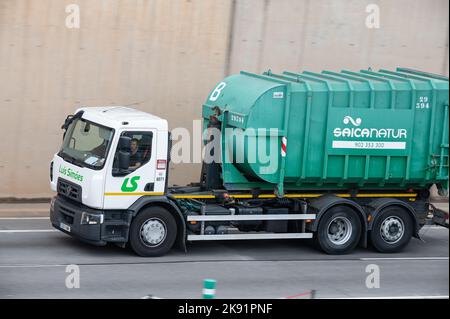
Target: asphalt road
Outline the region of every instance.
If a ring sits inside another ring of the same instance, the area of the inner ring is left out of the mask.
[[[427,226],[421,231],[423,242],[414,238],[404,252],[393,254],[380,254],[372,250],[358,249],[353,253],[345,256],[328,256],[317,250],[306,240],[274,241],[200,242],[188,244],[188,254],[176,249],[166,256],[157,258],[143,258],[135,256],[130,250],[114,246],[96,247],[82,243],[58,231],[52,229],[47,218],[0,218],[0,298],[141,298],[148,295],[164,298],[201,298],[203,278],[213,278],[217,280],[217,298],[308,298],[307,292],[315,289],[317,298],[413,297],[420,298],[449,296],[449,234],[446,228]],[[80,273],[80,288],[66,288],[66,267],[70,264],[78,265]],[[378,265],[380,273],[380,288],[367,288],[366,279],[369,274],[365,268],[372,264]]]

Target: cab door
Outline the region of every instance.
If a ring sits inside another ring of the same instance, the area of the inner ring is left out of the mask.
[[[152,128],[147,130],[128,130],[120,132],[120,136],[126,136],[131,138],[130,163],[128,170],[120,170],[118,163],[118,153],[117,144],[113,154],[114,158],[110,163],[107,173],[105,186],[104,209],[127,209],[140,197],[146,195],[153,195],[155,189],[156,167],[157,131]]]

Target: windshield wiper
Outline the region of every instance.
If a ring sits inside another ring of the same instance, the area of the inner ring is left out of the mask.
[[[79,167],[84,167],[82,163],[83,162],[78,161],[76,158],[69,155],[63,152],[60,152],[61,157],[66,161],[70,163]]]

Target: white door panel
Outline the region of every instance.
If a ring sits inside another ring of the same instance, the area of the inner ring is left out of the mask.
[[[141,166],[125,176],[113,176],[112,169],[113,161],[110,161],[110,166],[106,175],[104,209],[127,209],[140,197],[145,193],[149,193],[155,191],[154,186],[155,186],[157,138],[158,139],[156,130],[149,129],[145,130],[142,129],[138,130],[124,130],[117,136],[120,136],[125,133],[128,136],[136,134],[152,132],[151,147],[151,153],[149,161],[141,165]],[[147,150],[141,148],[141,144],[138,151],[143,153]],[[141,138],[140,143],[144,144]],[[145,189],[147,184],[149,188]],[[153,184],[153,188],[149,186]]]

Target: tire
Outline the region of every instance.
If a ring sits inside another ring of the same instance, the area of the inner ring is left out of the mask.
[[[130,227],[130,246],[137,255],[144,257],[155,257],[164,255],[173,247],[177,234],[177,227],[175,219],[169,211],[161,207],[149,207],[140,212],[133,220]]]
[[[414,223],[409,213],[402,208],[397,206],[391,206],[382,210],[375,218],[372,229],[369,233],[369,238],[372,245],[377,251],[384,253],[392,253],[400,251],[408,244],[412,237],[414,229]],[[402,231],[398,229],[400,225],[403,229]]]
[[[352,251],[359,244],[362,229],[360,220],[358,214],[351,208],[343,206],[338,206],[331,209],[324,214],[319,221],[319,225],[314,237],[316,245],[327,254],[336,255],[346,254]]]

